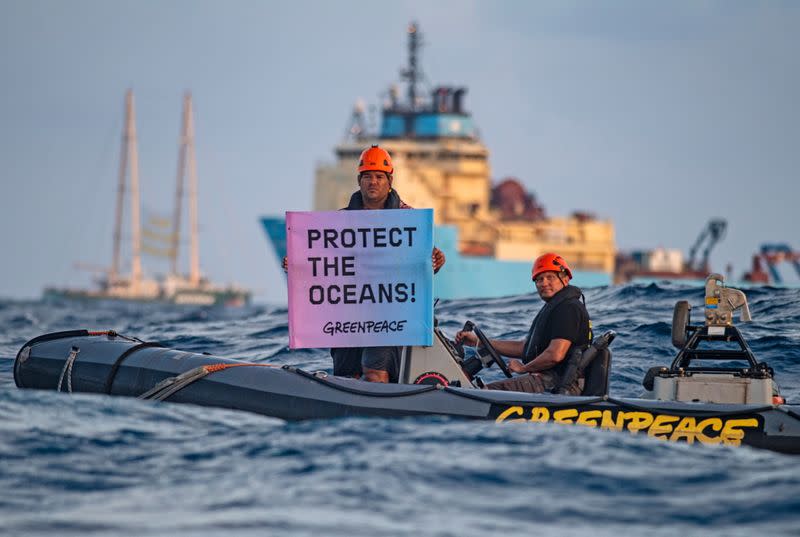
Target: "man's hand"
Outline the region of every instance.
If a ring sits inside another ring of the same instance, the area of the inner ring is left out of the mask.
[[[288,272],[288,257],[284,256],[282,262],[282,267],[284,271],[284,272]]]
[[[520,360],[516,359],[512,359],[508,361],[508,366],[511,371],[515,373],[523,373],[527,372],[524,364]]]
[[[458,344],[463,342],[465,345],[474,347],[478,344],[478,340],[477,336],[474,332],[468,331],[459,331],[455,336],[455,343]]]
[[[437,273],[441,267],[445,264],[445,256],[442,251],[435,247],[434,246],[432,253],[432,264],[434,273]]]

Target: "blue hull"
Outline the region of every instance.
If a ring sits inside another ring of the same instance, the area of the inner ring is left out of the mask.
[[[436,226],[434,233],[434,244],[446,254],[446,264],[434,279],[434,296],[441,299],[488,298],[526,294],[533,292],[534,288],[531,279],[531,261],[500,261],[490,257],[476,256],[463,256],[458,251],[458,230],[453,226]],[[263,217],[261,221],[279,262],[286,254],[286,242],[285,219],[280,217]],[[574,271],[573,284],[580,287],[606,286],[611,284],[611,275],[605,272],[595,271]]]

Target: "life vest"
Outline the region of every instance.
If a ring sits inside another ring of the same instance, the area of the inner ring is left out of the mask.
[[[574,301],[580,305],[587,332],[588,339],[587,344],[592,342],[591,322],[584,304],[581,300],[585,300],[581,291],[578,287],[568,285],[553,296],[539,311],[533,321],[525,343],[523,358],[524,363],[530,362],[546,349],[550,342],[545,338],[549,335],[545,332],[553,312],[566,303]],[[555,366],[552,371],[561,376],[568,360],[565,358],[562,362]],[[574,342],[566,354],[568,358],[576,346]]]

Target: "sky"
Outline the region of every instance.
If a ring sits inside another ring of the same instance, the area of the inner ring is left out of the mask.
[[[168,215],[174,199],[182,94],[190,89],[194,99],[200,214],[200,255],[203,272],[218,282],[234,281],[254,288],[257,302],[285,303],[285,282],[259,224],[259,216],[311,209],[314,167],[333,158],[333,146],[342,140],[356,99],[378,105],[406,62],[406,26],[413,19],[424,33],[420,64],[430,85],[468,86],[466,104],[489,150],[494,179],[517,177],[554,216],[584,209],[614,222],[618,249],[673,247],[686,252],[711,217],[727,218],[728,233],[711,255],[712,269],[722,272],[730,262],[736,277],[749,268],[751,257],[764,242],[785,242],[800,250],[797,166],[800,153],[800,2],[684,1],[532,2],[520,1],[172,1],[0,0],[0,253],[0,298],[35,298],[46,285],[89,285],[93,275],[75,264],[107,268],[111,262],[113,218],[125,90],[132,88],[136,96],[141,191],[144,215]],[[164,262],[145,257],[145,269],[152,273],[166,271]]]

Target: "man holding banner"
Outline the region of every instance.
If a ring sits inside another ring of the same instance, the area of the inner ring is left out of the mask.
[[[364,210],[370,213],[347,216],[341,213],[298,213],[287,213],[287,235],[290,259],[284,258],[283,267],[289,272],[290,344],[291,348],[330,346],[334,365],[334,375],[360,377],[372,382],[397,382],[402,345],[430,344],[432,331],[432,275],[445,264],[445,255],[432,245],[432,209],[386,214],[374,212],[383,209],[411,209],[392,187],[393,167],[389,153],[376,145],[362,151],[358,167],[358,190],[352,196],[346,210]],[[323,325],[324,337],[316,333],[302,334],[305,328],[315,331],[323,316],[328,319]],[[422,267],[418,261],[424,258],[424,251],[431,252],[431,264]],[[320,223],[327,218],[332,224]]]

